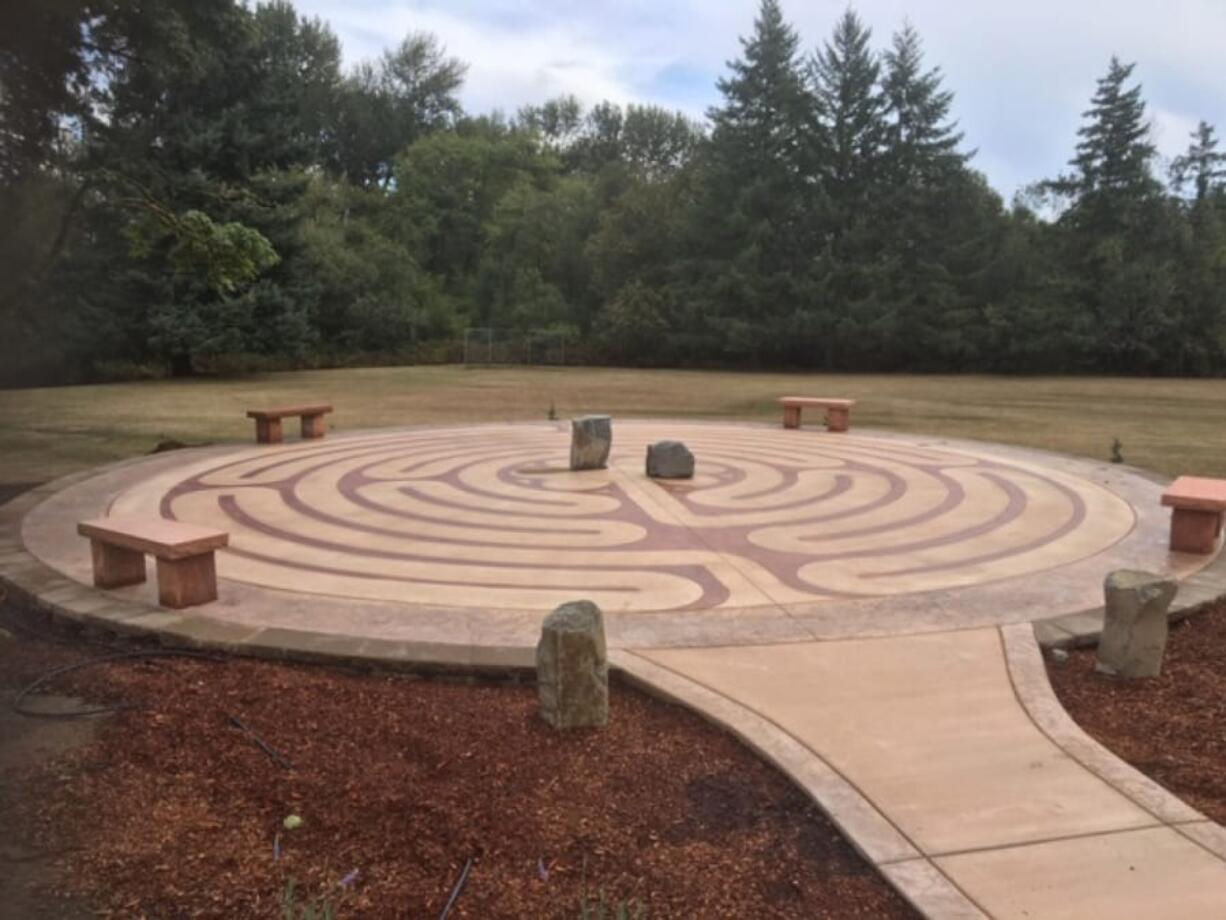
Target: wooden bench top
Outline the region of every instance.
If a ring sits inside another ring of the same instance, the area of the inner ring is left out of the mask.
[[[1183,509],[1213,511],[1226,511],[1226,480],[1187,476],[1182,476],[1177,478],[1164,493],[1161,500],[1162,505]]]
[[[779,397],[779,402],[784,405],[799,406],[809,406],[831,408],[850,408],[855,405],[855,399],[824,398],[792,396]]]
[[[130,516],[112,516],[80,522],[77,528],[79,535],[127,549],[152,554],[159,558],[174,560],[196,556],[228,545],[228,533],[217,529],[161,518]]]
[[[329,404],[308,404],[304,405],[292,406],[268,409],[248,410],[246,416],[253,419],[278,419],[291,416],[320,415],[332,412],[334,408]]]

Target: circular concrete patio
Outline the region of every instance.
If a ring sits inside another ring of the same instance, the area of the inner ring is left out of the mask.
[[[88,544],[74,533],[77,520],[112,513],[158,515],[226,529],[231,547],[219,554],[220,599],[178,614],[234,640],[344,642],[355,655],[361,643],[396,643],[396,655],[425,663],[529,664],[542,616],[562,601],[586,596],[603,606],[613,647],[713,646],[927,632],[1058,617],[1098,606],[1103,575],[1115,568],[1136,567],[1188,577],[1209,559],[1169,554],[1160,485],[1126,468],[997,445],[880,433],[839,434],[744,424],[618,420],[609,469],[571,473],[566,467],[570,431],[564,422],[382,430],[272,446],[228,446],[179,451],[122,463],[61,486],[21,516],[21,542],[41,563],[85,587],[91,582]],[[664,438],[684,440],[699,458],[693,481],[652,481],[643,472],[646,444]],[[105,593],[116,603],[154,604],[154,588],[148,584]]]

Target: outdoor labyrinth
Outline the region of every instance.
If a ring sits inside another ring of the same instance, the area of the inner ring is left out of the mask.
[[[614,451],[608,471],[568,471],[569,427],[557,424],[522,424],[449,429],[410,429],[252,449],[182,467],[133,487],[116,497],[111,513],[159,514],[230,530],[232,547],[218,560],[222,577],[292,591],[450,607],[541,610],[574,597],[588,597],[608,610],[635,611],[734,608],[901,594],[988,582],[1045,570],[1096,554],[1127,535],[1135,520],[1128,504],[1101,486],[1051,470],[902,441],[731,424],[614,422]],[[663,438],[683,439],[698,457],[697,476],[690,481],[653,482],[643,472],[646,444]]]

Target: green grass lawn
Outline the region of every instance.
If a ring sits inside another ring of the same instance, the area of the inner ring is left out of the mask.
[[[853,429],[868,427],[1007,442],[1107,460],[1113,438],[1120,438],[1126,462],[1173,476],[1182,473],[1226,477],[1226,380],[1199,380],[950,376],[821,375],[570,368],[518,368],[474,369],[432,366],[295,372],[224,380],[180,380],[0,392],[0,484],[35,482],[151,450],[159,440],[172,439],[193,444],[253,440],[252,425],[243,415],[248,407],[320,399],[332,401],[337,411],[328,419],[336,430],[420,424],[545,418],[552,402],[560,418],[594,410],[625,417],[667,417],[778,420],[777,396],[789,394],[852,397],[860,401],[852,415]]]

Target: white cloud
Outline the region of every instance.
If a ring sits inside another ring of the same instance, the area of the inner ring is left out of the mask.
[[[929,63],[942,67],[968,147],[980,150],[976,164],[1008,198],[1018,186],[1059,173],[1072,153],[1081,116],[1112,53],[1138,64],[1136,76],[1144,84],[1160,152],[1169,157],[1185,148],[1188,131],[1203,117],[1226,133],[1226,83],[1223,79],[1222,45],[1226,30],[1226,0],[1029,0],[1005,3],[943,0],[860,0],[853,4],[884,48],[891,32],[909,17],[924,39]],[[434,31],[451,53],[470,64],[463,100],[471,111],[506,110],[570,91],[584,100],[649,101],[680,108],[697,117],[719,97],[714,85],[727,60],[740,54],[738,37],[751,31],[757,0],[730,3],[713,0],[596,0],[587,4],[547,0],[295,0],[301,11],[329,20],[341,38],[348,62],[372,56],[414,30]],[[826,39],[848,0],[784,0],[785,15],[799,31],[806,54]]]

